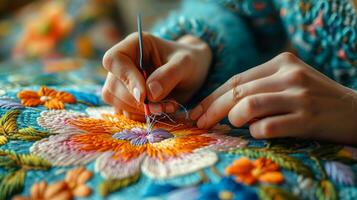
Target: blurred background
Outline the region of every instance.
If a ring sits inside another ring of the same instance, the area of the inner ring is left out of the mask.
[[[59,58],[94,59],[101,59],[105,51],[119,41],[129,33],[136,31],[136,16],[139,11],[143,14],[143,29],[148,32],[151,26],[159,20],[167,15],[169,11],[178,7],[179,0],[0,0],[0,62],[11,60],[21,61],[34,60],[48,61]],[[60,66],[51,66],[55,68]]]

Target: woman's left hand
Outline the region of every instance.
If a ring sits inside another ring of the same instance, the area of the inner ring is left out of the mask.
[[[256,138],[291,137],[300,137],[318,139],[344,143],[357,144],[357,93],[351,89],[345,87],[330,79],[314,69],[290,53],[283,53],[267,62],[240,74],[234,76],[219,88],[206,98],[196,107],[190,113],[191,119],[196,120],[198,128],[208,128],[214,125],[227,116],[232,125],[240,127],[248,122],[252,136]]]

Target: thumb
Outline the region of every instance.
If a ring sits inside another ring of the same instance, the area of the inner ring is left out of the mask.
[[[161,100],[168,96],[173,89],[182,81],[184,77],[187,72],[185,69],[185,63],[188,57],[176,54],[178,55],[173,56],[171,60],[167,63],[156,69],[148,78],[146,82],[147,84],[147,94],[150,101],[156,102]]]

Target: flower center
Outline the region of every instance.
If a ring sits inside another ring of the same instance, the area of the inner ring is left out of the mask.
[[[52,98],[48,96],[41,96],[40,99],[41,102],[45,102],[50,100]]]
[[[234,196],[235,195],[231,192],[227,190],[222,190],[224,191],[220,191],[219,194],[219,199],[222,200],[232,200]]]
[[[113,138],[117,139],[130,141],[131,144],[138,146],[143,145],[147,143],[153,143],[160,142],[163,140],[174,137],[174,135],[162,129],[156,129],[149,132],[147,130],[140,128],[133,128],[130,130],[124,130],[120,132],[118,132],[112,135]]]

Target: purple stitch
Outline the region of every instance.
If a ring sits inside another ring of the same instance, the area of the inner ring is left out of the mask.
[[[13,101],[0,100],[0,108],[9,109],[21,109],[25,107],[21,104]]]
[[[139,128],[134,128],[130,130],[124,130],[120,132],[116,133],[112,136],[113,138],[118,139],[130,141],[131,144],[138,146],[148,143],[152,143],[159,142],[165,139],[167,139],[173,137],[173,135],[165,130],[161,129],[156,129],[148,133],[147,130]]]
[[[151,144],[152,143],[159,142],[165,139],[172,138],[173,136],[174,135],[170,133],[165,130],[161,129],[156,129],[152,131],[151,131],[149,135],[147,135],[147,138]]]

